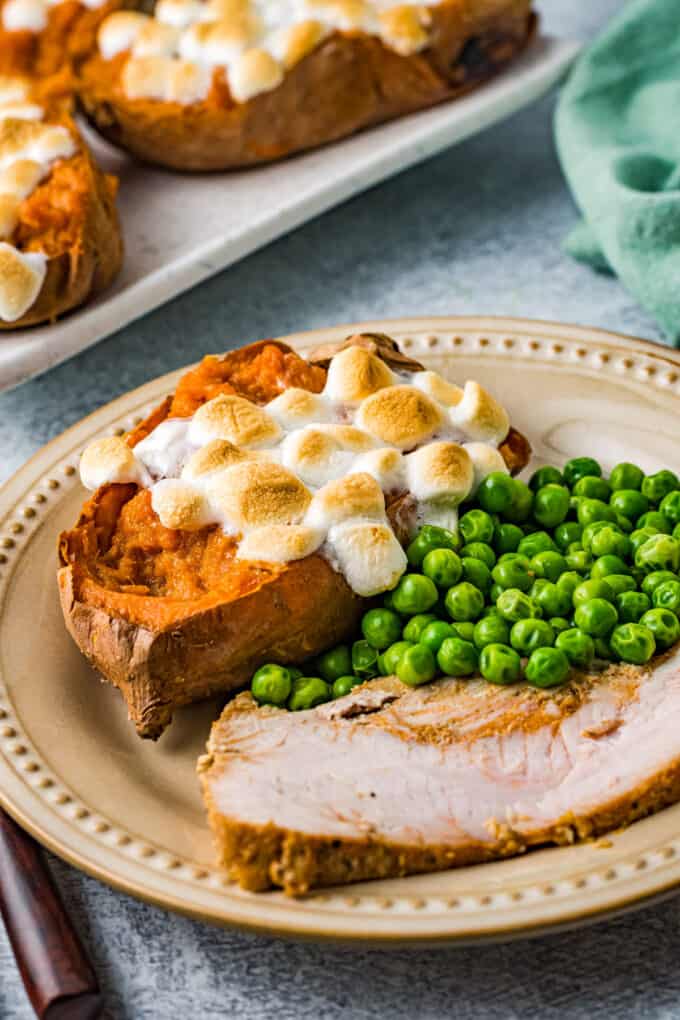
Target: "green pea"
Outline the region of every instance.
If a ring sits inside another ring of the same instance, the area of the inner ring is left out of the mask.
[[[489,543],[493,540],[494,528],[493,521],[489,514],[483,510],[473,509],[464,514],[459,521],[459,529],[466,543],[477,542]]]
[[[571,624],[567,619],[563,617],[551,617],[548,621],[556,635],[557,635],[571,628]]]
[[[358,640],[353,643],[351,653],[351,666],[350,673],[370,678],[376,676],[378,672],[378,652],[365,640]]]
[[[458,621],[455,623],[451,624],[458,637],[465,641],[473,642],[474,631],[475,623],[472,621]]]
[[[398,614],[390,610],[382,608],[376,608],[368,611],[362,618],[361,627],[363,635],[370,645],[380,651],[385,649],[401,637],[402,622]],[[322,670],[323,677],[330,681],[337,677],[326,676]],[[350,675],[345,668],[340,675]]]
[[[664,498],[669,493],[676,490],[680,487],[680,483],[676,475],[671,470],[662,470],[654,474],[646,476],[643,480],[641,486],[641,490],[651,503],[656,504],[660,504]]]
[[[347,675],[338,678],[333,682],[331,692],[334,699],[343,697],[350,693],[353,688],[364,682],[362,678],[352,675]]]
[[[425,645],[436,655],[445,639],[458,636],[454,626],[443,620],[436,620],[427,625],[421,634],[419,643]]]
[[[497,554],[501,554],[516,551],[523,536],[522,530],[516,525],[509,523],[503,523],[496,526],[494,537],[494,547]]]
[[[407,615],[414,615],[426,612],[435,605],[438,599],[438,592],[434,583],[431,579],[420,574],[406,574],[401,578],[392,595],[393,606],[398,612]]]
[[[672,537],[676,539],[676,540],[680,540],[680,524],[679,524],[674,527],[672,534]]]
[[[407,557],[409,564],[413,567],[420,567],[427,553],[435,549],[446,548],[457,551],[462,544],[458,535],[446,529],[432,525],[424,525],[419,531],[407,548]]]
[[[439,549],[430,551],[424,558],[421,569],[424,575],[430,579],[439,588],[447,589],[459,581],[463,572],[461,560],[457,553],[449,549]]]
[[[611,649],[608,641],[606,638],[598,637],[594,637],[595,658],[607,662],[613,661],[615,654]]]
[[[588,476],[598,477],[602,476],[602,468],[593,458],[587,457],[577,457],[568,461],[563,470],[564,479],[567,485],[572,488],[581,478]]]
[[[583,531],[583,526],[574,521],[566,521],[556,527],[554,533],[554,540],[559,550],[564,553],[572,543],[581,543],[581,538]]]
[[[555,634],[551,626],[544,620],[533,618],[518,620],[511,629],[510,640],[512,647],[523,655],[529,655],[534,649],[553,645],[555,638]]]
[[[283,706],[289,697],[292,686],[292,678],[288,669],[278,664],[265,664],[254,673],[251,682],[251,692],[254,699],[260,704],[269,704],[279,706]]]
[[[631,555],[634,557],[640,547],[650,538],[659,533],[655,528],[649,527],[637,529],[630,535],[631,551]]]
[[[651,608],[640,618],[640,624],[649,628],[654,636],[657,650],[665,651],[678,641],[680,634],[680,623],[674,612],[664,608]]]
[[[552,466],[545,466],[536,470],[531,477],[529,484],[530,488],[535,492],[549,484],[563,485],[563,477],[560,471],[556,468]]]
[[[521,677],[521,658],[515,650],[502,643],[495,643],[486,646],[481,650],[479,661],[479,668],[483,677],[490,682],[501,685],[516,683]]]
[[[555,616],[559,617],[570,613],[572,608],[572,599],[570,591],[564,587],[560,587],[558,583],[541,579],[539,589],[535,592],[531,589],[531,596],[540,608],[544,615],[548,617]]]
[[[384,676],[389,676],[395,674],[398,663],[401,656],[408,648],[412,647],[415,642],[407,640],[401,640],[393,644],[380,655],[378,661],[379,673]]]
[[[643,528],[650,527],[654,529],[655,533],[661,533],[671,535],[672,531],[672,523],[666,518],[664,514],[658,511],[649,511],[640,517],[636,523],[637,528]]]
[[[472,542],[463,546],[460,552],[461,558],[473,558],[481,560],[491,570],[496,562],[496,555],[491,546],[484,542]]]
[[[533,581],[533,576],[530,570],[525,564],[524,557],[517,557],[516,559],[501,561],[493,568],[492,577],[495,583],[505,590],[517,588],[523,591],[528,591]]]
[[[624,575],[630,572],[626,563],[618,556],[612,554],[600,556],[593,564],[591,568],[591,579],[598,579],[606,578],[609,574],[620,575]]]
[[[580,584],[583,583],[584,578],[578,571],[570,570],[561,575],[556,583],[557,587],[568,594],[571,601],[573,593]]]
[[[471,557],[464,557],[462,561],[463,573],[463,579],[482,591],[485,594],[489,593],[492,585],[492,576],[488,567],[482,560]]]
[[[489,596],[492,603],[495,604],[502,593],[504,589],[496,583],[493,583],[491,589]]]
[[[578,498],[589,498],[598,499],[606,502],[610,500],[611,490],[609,483],[603,478],[588,475],[580,478],[573,487],[573,494]]]
[[[339,676],[352,674],[352,663],[350,650],[347,645],[339,645],[322,654],[317,660],[316,666],[322,678],[330,684]],[[401,628],[400,623],[397,633],[398,638]]]
[[[447,612],[454,621],[474,621],[481,615],[485,602],[483,593],[468,582],[463,582],[449,589],[446,595],[445,602]]]
[[[511,506],[514,490],[513,481],[507,472],[495,471],[486,476],[477,489],[476,498],[483,510],[489,513],[502,513]]]
[[[446,638],[442,644],[437,654],[437,664],[444,675],[454,677],[467,676],[476,672],[478,668],[478,652],[472,643],[457,637]]]
[[[680,522],[680,491],[676,490],[667,494],[660,503],[659,510],[673,526],[677,526]]]
[[[618,614],[612,600],[596,597],[584,602],[580,602],[576,606],[574,617],[577,627],[594,637],[606,637],[618,622]]]
[[[550,647],[542,646],[534,650],[529,657],[525,672],[527,681],[534,686],[542,688],[554,687],[563,683],[567,680],[570,670],[569,660],[563,651],[556,647]]]
[[[613,492],[609,502],[611,506],[617,514],[621,514],[631,521],[635,521],[649,509],[649,503],[646,497],[640,491],[633,489],[622,489]]]
[[[666,570],[677,572],[680,562],[680,543],[668,535],[664,534],[656,534],[647,540],[643,545],[639,547],[635,555],[635,566],[647,572],[658,570]]]
[[[304,675],[302,670],[297,667],[292,666],[288,666],[287,668],[292,681]]]
[[[293,711],[309,710],[332,699],[331,686],[319,677],[308,677],[302,676],[293,681],[292,688],[288,701],[288,708]]]
[[[653,604],[656,608],[662,608],[667,609],[673,612],[677,615],[680,614],[680,581],[676,580],[667,580],[658,585],[654,590],[652,598]]]
[[[627,535],[631,533],[634,529],[634,525],[630,519],[620,513],[616,512],[616,523],[620,530]]]
[[[614,467],[610,475],[609,481],[612,490],[640,490],[644,477],[643,471],[637,466],[628,462],[622,462]]]
[[[649,661],[654,654],[656,647],[654,634],[648,627],[640,623],[628,622],[617,626],[612,633],[610,639],[610,646],[612,650],[621,661],[634,664],[641,665]]]
[[[551,536],[545,531],[536,531],[524,537],[520,542],[517,551],[517,553],[528,558],[530,560],[536,555],[542,552],[549,551],[557,551],[557,547]]]
[[[527,485],[518,479],[513,479],[514,492],[511,505],[503,514],[506,520],[516,524],[520,524],[528,520],[531,513],[533,502],[533,494]]]
[[[601,500],[595,499],[580,499],[578,504],[577,513],[578,520],[584,527],[595,522],[616,522],[616,513],[608,504]]]
[[[583,529],[581,540],[581,546],[588,551],[592,552],[592,543],[596,535],[604,529],[616,529],[621,530],[616,522],[608,521],[596,521],[587,525]]]
[[[573,627],[558,634],[554,646],[564,653],[571,665],[583,669],[589,668],[595,655],[595,645],[592,637],[578,628]]]
[[[574,607],[594,599],[603,599],[609,602],[613,603],[615,598],[614,592],[608,584],[605,579],[599,578],[581,582],[577,588],[573,590],[572,599]]]
[[[637,585],[635,579],[629,574],[615,574],[607,574],[605,578],[608,585],[616,596],[623,592],[636,590]]]
[[[651,572],[645,576],[641,583],[641,590],[651,598],[656,587],[665,582],[678,580],[678,575],[668,570],[661,570]]]
[[[549,551],[536,554],[531,560],[531,570],[536,577],[545,578],[554,582],[569,568],[566,560],[560,553]]]
[[[623,559],[630,555],[631,547],[630,539],[619,530],[618,526],[608,525],[593,534],[590,540],[590,551],[595,558],[607,555],[615,555]]]
[[[522,591],[518,589],[507,589],[502,592],[497,601],[496,606],[502,617],[509,622],[513,623],[521,619],[534,617],[534,604],[531,598]]]
[[[625,591],[616,596],[615,603],[619,617],[620,623],[636,623],[651,606],[651,601],[649,596],[643,592],[635,591]]]
[[[409,686],[419,686],[432,680],[437,672],[437,663],[434,655],[429,648],[421,644],[416,644],[403,652],[397,665],[396,674],[401,681]]]
[[[504,644],[508,644],[510,632],[507,622],[501,616],[490,616],[480,619],[475,625],[473,639],[475,646],[480,650],[487,645],[497,643]]]
[[[554,528],[563,522],[569,513],[570,505],[570,497],[569,490],[561,485],[549,484],[538,490],[534,495],[533,514],[536,521],[545,527]]]
[[[591,568],[593,561],[592,553],[582,548],[578,548],[573,545],[567,551],[565,557],[565,562],[568,570],[582,574],[587,573]]]

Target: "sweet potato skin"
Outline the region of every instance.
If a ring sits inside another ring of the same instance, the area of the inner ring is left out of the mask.
[[[234,103],[221,70],[216,73],[211,91],[206,100],[189,106],[143,99],[128,100],[119,82],[125,56],[108,62],[96,57],[84,64],[77,90],[84,110],[103,135],[143,160],[180,170],[205,171],[237,168],[268,162],[329,143],[385,121],[455,98],[496,73],[524,47],[534,31],[535,17],[530,12],[530,0],[448,0],[430,9],[433,19],[432,44],[425,52],[405,57],[384,46],[378,38],[362,33],[335,33],[288,71],[279,87],[243,103]]]

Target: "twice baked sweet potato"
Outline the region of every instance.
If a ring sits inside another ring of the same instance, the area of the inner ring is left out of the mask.
[[[85,505],[75,527],[61,535],[59,585],[64,618],[73,638],[95,668],[122,691],[139,736],[157,738],[169,723],[175,707],[242,686],[259,665],[269,660],[298,662],[347,637],[354,630],[364,602],[318,552],[286,564],[237,559],[235,538],[215,524],[190,531],[164,527],[152,507],[149,489],[131,483],[102,485]],[[326,384],[325,351],[319,352],[319,364],[306,361],[281,342],[263,341],[221,357],[209,356],[183,376],[175,392],[126,438],[133,448],[166,419],[189,418],[207,401],[222,394],[236,394],[263,405],[292,386],[318,394]],[[390,339],[376,335],[351,337],[350,344],[365,346],[402,371],[423,367],[400,354]],[[512,429],[500,450],[516,470],[525,465],[529,455],[528,443]],[[395,502],[395,530],[402,494]]]
[[[518,54],[531,38],[536,19],[530,10],[531,0],[447,0],[425,7],[395,4],[388,10],[360,1],[319,0],[319,20],[301,21],[284,44],[243,25],[260,21],[243,10],[244,2],[213,4],[215,23],[190,25],[197,35],[189,41],[169,38],[176,21],[171,18],[129,31],[128,48],[114,42],[83,65],[78,91],[86,112],[104,136],[146,161],[178,169],[206,171],[241,167],[271,161],[343,138],[367,127],[452,99],[494,75]],[[228,67],[218,55],[204,63],[185,56],[202,46],[230,54],[235,32],[242,54]],[[136,47],[134,35],[142,32],[143,42]],[[306,17],[316,18],[313,4]],[[375,24],[376,31],[359,28]]]

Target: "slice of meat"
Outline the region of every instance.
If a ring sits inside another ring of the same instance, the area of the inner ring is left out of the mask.
[[[600,674],[580,675],[559,692],[543,692],[525,686],[495,687],[479,679],[465,682],[449,679],[411,690],[392,677],[366,684],[342,699],[302,713],[258,707],[248,693],[234,698],[214,725],[206,754],[198,764],[201,781],[222,864],[243,887],[259,891],[275,885],[296,896],[316,886],[436,870],[518,854],[535,844],[567,844],[609,831],[680,799],[680,736],[675,717],[680,705],[680,651],[648,668],[610,666]]]

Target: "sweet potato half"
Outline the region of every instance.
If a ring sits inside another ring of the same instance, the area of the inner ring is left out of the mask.
[[[84,506],[75,527],[60,536],[58,585],[66,624],[77,645],[99,673],[121,690],[140,737],[158,738],[169,723],[176,707],[243,686],[257,666],[270,659],[282,662],[300,661],[349,636],[356,625],[364,603],[318,553],[285,566],[235,560],[235,541],[215,526],[192,532],[164,528],[151,508],[149,493],[133,484],[101,487]],[[280,342],[262,341],[221,357],[209,356],[182,378],[176,391],[126,438],[133,446],[165,418],[189,416],[203,403],[220,393],[236,393],[263,405],[291,385],[318,392],[324,387],[327,360],[333,352],[326,348],[308,362]],[[347,340],[370,348],[397,367],[418,370],[422,367],[403,356],[388,337],[363,335]],[[527,463],[530,451],[527,441],[512,429],[501,449],[510,469],[516,472]],[[397,504],[390,508],[396,521],[400,511]]]

